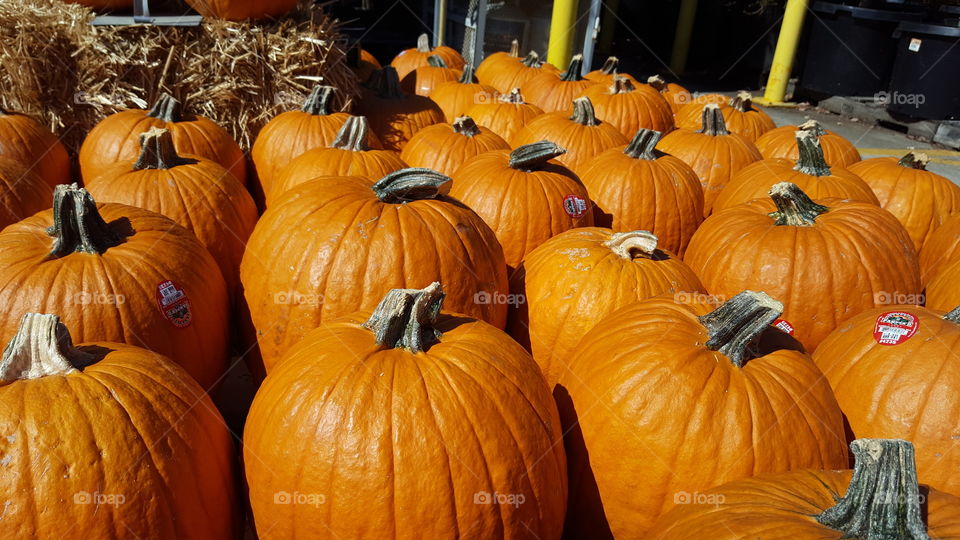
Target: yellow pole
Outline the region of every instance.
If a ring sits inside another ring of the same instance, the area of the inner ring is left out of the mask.
[[[755,101],[765,105],[776,105],[784,103],[787,87],[807,8],[808,0],[788,0],[783,18],[768,80],[763,98]]]
[[[671,70],[678,74],[685,71],[688,54],[697,7],[697,0],[682,0],[675,33],[675,37],[671,57]]]
[[[575,23],[578,7],[578,0],[554,0],[553,7],[548,49],[548,62],[562,69],[566,69],[572,56],[572,42],[576,30]]]

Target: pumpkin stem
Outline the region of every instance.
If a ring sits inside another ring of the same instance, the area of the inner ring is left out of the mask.
[[[794,170],[812,176],[829,176],[831,172],[829,165],[826,163],[823,151],[819,141],[819,138],[813,130],[800,130],[795,132],[799,154]]]
[[[662,132],[646,129],[640,129],[635,135],[624,151],[625,154],[634,159],[653,160],[657,159],[655,148],[662,136]]]
[[[519,88],[513,88],[509,93],[498,96],[498,101],[505,103],[509,103],[517,105],[525,103]]]
[[[451,178],[433,170],[425,168],[407,168],[392,172],[375,183],[371,188],[381,201],[387,203],[397,204],[426,199],[433,199],[440,195],[444,185],[451,181]]]
[[[536,51],[532,50],[521,60],[521,64],[527,67],[539,68],[541,64],[539,55]]]
[[[581,75],[583,58],[582,59],[582,54],[577,54],[572,59],[566,71],[562,75],[560,80],[568,82],[575,81],[579,81],[583,79]]]
[[[528,171],[538,169],[542,167],[550,160],[567,152],[565,149],[554,143],[546,140],[536,142],[521,146],[512,151],[510,154],[509,166],[515,169]]]
[[[350,116],[338,132],[337,136],[330,145],[331,148],[353,151],[357,152],[370,150],[366,144],[369,128],[368,119],[364,116]]]
[[[730,102],[729,105],[740,112],[746,112],[752,110],[752,93],[745,91],[739,91],[736,95]]]
[[[448,67],[446,63],[440,56],[436,55],[430,55],[427,59],[427,64],[431,67],[435,67],[446,68]]]
[[[944,315],[943,319],[960,325],[960,306],[958,306],[952,310]]]
[[[426,350],[432,345],[438,342],[442,335],[434,326],[440,313],[445,295],[439,283],[435,281],[423,289],[394,289],[387,293],[368,320],[361,325],[373,331],[377,345],[389,348],[404,348],[415,354]]]
[[[182,104],[178,100],[168,93],[162,93],[153,106],[148,112],[146,116],[159,119],[165,122],[180,122],[182,119]]]
[[[596,126],[600,124],[600,122],[597,118],[592,103],[588,97],[579,97],[574,100],[573,105],[573,114],[569,119],[583,126]]]
[[[707,329],[709,336],[706,346],[727,356],[736,367],[743,367],[747,359],[747,347],[782,314],[783,304],[764,293],[747,290],[738,294],[710,313],[699,317],[699,321]]]
[[[53,202],[53,226],[47,229],[47,234],[54,238],[53,245],[48,257],[53,258],[63,257],[75,252],[94,254],[100,254],[120,241],[101,216],[91,195],[75,183],[70,185],[64,184],[55,187]]]
[[[921,152],[911,151],[898,161],[899,166],[921,170],[926,170],[926,166],[929,160],[927,154]]]
[[[640,258],[645,258],[649,259],[653,257],[657,249],[658,239],[651,231],[638,230],[636,231],[622,232],[614,233],[609,240],[604,242],[604,246],[608,247],[621,258],[630,260]]]
[[[512,39],[510,49],[508,54],[512,57],[519,57],[519,41],[516,39]]]
[[[811,119],[799,125],[798,128],[799,130],[811,132],[817,137],[821,137],[826,134],[826,130],[821,126],[817,120]]]
[[[918,483],[913,444],[905,440],[891,439],[856,439],[850,445],[855,461],[851,481],[844,497],[840,498],[835,505],[816,516],[817,522],[843,533],[843,538],[886,539],[929,539],[921,511],[921,497]]]
[[[422,53],[431,52],[429,37],[427,33],[423,33],[418,37],[417,44],[417,51]]]
[[[305,100],[302,107],[302,111],[312,115],[330,115],[332,111],[330,108],[333,96],[336,92],[336,88],[332,86],[316,85]]]
[[[188,162],[177,154],[170,131],[164,128],[153,128],[139,136],[139,141],[141,152],[138,159],[134,165],[134,170],[155,169],[166,170]]]
[[[657,75],[653,75],[647,78],[647,84],[654,88],[656,90],[661,93],[667,90],[667,83],[661,76]]]
[[[619,59],[614,56],[609,56],[606,60],[600,69],[600,72],[606,75],[613,75],[617,74],[618,67],[619,63]]]
[[[458,82],[462,84],[470,84],[474,83],[475,79],[475,67],[471,64],[465,64],[462,74]]]
[[[717,104],[708,104],[704,106],[702,113],[702,126],[701,133],[713,136],[726,135],[730,134],[726,127],[722,112]]]
[[[776,212],[770,213],[769,216],[775,220],[775,225],[798,226],[810,226],[814,224],[817,217],[828,211],[828,207],[817,204],[795,184],[788,182],[782,182],[772,186],[768,193],[778,208]]]
[[[399,99],[403,98],[403,94],[401,90],[399,77],[397,71],[393,66],[387,65],[374,72],[371,76],[368,87],[376,93],[380,97],[386,99]]]
[[[633,92],[636,89],[630,80],[622,76],[614,76],[612,84],[610,88],[610,93],[615,95]]]
[[[468,116],[462,116],[455,119],[452,125],[455,132],[461,135],[472,137],[480,134],[481,133],[480,129],[472,118]]]
[[[17,333],[7,345],[0,360],[0,383],[8,383],[19,380],[28,380],[53,375],[64,375],[73,373],[93,363],[96,357],[75,348],[68,330],[57,315],[27,313],[22,317]]]

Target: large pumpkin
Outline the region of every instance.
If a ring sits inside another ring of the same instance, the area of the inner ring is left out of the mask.
[[[628,79],[621,76],[615,76],[610,84],[604,83],[587,88],[582,96],[590,98],[598,118],[613,125],[626,137],[632,137],[639,129],[649,129],[662,132],[671,131],[674,127],[673,116],[669,105],[661,95],[650,86],[632,82]]]
[[[428,59],[427,65],[418,67],[401,79],[401,88],[404,92],[429,97],[434,89],[442,83],[459,80],[462,75],[462,71],[457,69],[449,68],[440,56],[432,55]]]
[[[760,136],[776,127],[772,119],[762,110],[753,107],[751,94],[747,92],[740,92],[728,103],[718,104],[723,115],[726,127],[730,132],[738,134],[751,142],[756,141]],[[677,114],[675,119],[677,127],[695,130],[701,126],[702,106],[696,101],[683,107]]]
[[[396,71],[400,80],[419,67],[428,65],[428,57],[436,55],[450,68],[459,70],[464,68],[465,62],[461,55],[454,49],[448,46],[430,47],[429,36],[425,33],[418,37],[416,48],[406,49],[397,54],[390,64]]]
[[[940,311],[946,311],[960,305],[960,259],[955,259],[941,265],[937,272],[926,285],[925,294],[926,307]]]
[[[610,56],[604,62],[601,67],[586,74],[583,78],[608,86],[612,85],[617,77],[622,77],[627,79],[635,85],[639,82],[631,75],[627,73],[619,73],[619,59],[614,56]]]
[[[886,295],[919,295],[921,289],[916,253],[905,230],[891,214],[869,203],[826,198],[815,204],[796,184],[780,183],[770,189],[770,200],[757,199],[722,211],[707,219],[693,236],[684,258],[701,279],[709,292],[728,297],[744,289],[763,290],[784,301],[784,318],[795,330],[794,336],[810,351],[843,322],[861,312],[885,303]]]
[[[284,15],[296,7],[298,0],[186,0],[187,4],[194,8],[197,12],[206,17],[212,17],[235,21],[240,21],[248,19],[255,19],[278,18]]]
[[[405,94],[400,89],[397,73],[392,66],[385,66],[371,77],[369,88],[364,90],[361,100],[356,107],[357,114],[368,118],[371,128],[377,135],[385,150],[400,151],[413,134],[425,127],[444,122],[444,115],[441,109],[429,98],[412,94]]]
[[[454,175],[450,194],[475,210],[494,231],[504,251],[507,265],[515,268],[529,252],[553,236],[571,228],[593,225],[593,216],[587,191],[574,173],[552,159],[563,154],[564,149],[549,141],[521,146],[512,151],[504,150],[487,152],[468,160]]]
[[[751,142],[727,130],[722,114],[716,104],[703,105],[701,130],[677,129],[663,137],[658,146],[659,150],[677,157],[687,163],[698,175],[704,190],[704,217],[709,216],[712,211],[714,201],[736,172],[753,162],[762,160],[762,156]]]
[[[67,328],[57,316],[28,313],[21,318],[18,330],[4,350],[0,365],[0,444],[4,474],[0,474],[0,492],[4,493],[4,510],[0,533],[3,538],[167,538],[231,540],[241,534],[234,473],[234,451],[230,433],[212,401],[181,367],[153,352],[121,343],[89,342],[74,346]]]
[[[873,158],[861,161],[850,166],[850,171],[860,176],[875,192],[881,206],[896,216],[909,232],[917,249],[921,250],[928,237],[951,215],[960,213],[960,188],[949,179],[925,169],[928,159],[925,154],[911,151],[901,158],[887,157]]]
[[[508,288],[503,252],[493,232],[475,212],[443,194],[450,179],[438,173],[421,169],[404,169],[388,175],[374,184],[365,178],[347,177],[320,179],[294,187],[276,200],[261,218],[251,236],[241,267],[241,278],[266,367],[271,368],[273,363],[303,336],[327,319],[374,307],[390,288],[425,285],[439,280],[447,284],[448,302],[452,310],[482,319],[502,329],[506,323],[506,304],[477,302],[478,297],[504,295]]]
[[[28,116],[0,109],[0,158],[6,158],[18,161],[31,172],[52,188],[59,184],[68,183],[71,175],[71,167],[70,158],[64,146],[52,132]]]
[[[782,182],[789,182],[797,185],[813,199],[837,198],[867,202],[879,206],[879,202],[870,186],[855,174],[839,166],[828,166],[818,139],[813,131],[801,130],[795,132],[796,145],[799,149],[799,157],[793,161],[781,158],[767,159],[753,163],[739,170],[722,190],[714,201],[713,212],[716,213],[741,203],[760,198],[765,198],[773,185]]]
[[[668,83],[660,75],[654,75],[647,78],[647,83],[661,94],[669,105],[673,114],[676,114],[679,109],[693,100],[692,96],[686,88],[674,83]]]
[[[484,80],[501,72],[506,69],[515,68],[521,60],[519,56],[519,41],[513,38],[509,51],[498,51],[485,56],[476,69],[476,76],[478,80]]]
[[[476,104],[492,102],[497,98],[497,91],[491,86],[475,82],[474,72],[471,65],[466,65],[459,79],[438,84],[430,95],[431,99],[438,105],[443,112],[447,122],[451,123],[457,118],[466,115],[466,111]]]
[[[410,139],[399,156],[409,166],[433,169],[443,174],[451,175],[465,162],[476,155],[493,150],[510,150],[510,145],[498,135],[487,128],[480,128],[469,115],[455,119],[452,123],[436,124],[421,130]]]
[[[546,113],[557,112],[569,112],[571,102],[585,91],[589,87],[598,84],[581,76],[582,64],[582,56],[578,54],[573,57],[566,71],[562,73],[552,72],[546,72],[539,74],[511,87],[519,87],[527,100],[543,109]]]
[[[643,300],[612,312],[588,332],[566,359],[568,369],[562,372],[556,394],[565,431],[570,471],[570,504],[566,532],[573,538],[645,538],[645,531],[659,515],[682,500],[677,494],[700,492],[721,483],[758,474],[805,468],[839,468],[847,464],[842,415],[823,375],[808,356],[796,351],[751,344],[764,334],[781,334],[770,326],[780,314],[783,305],[764,294],[746,290],[712,311],[706,306],[677,301],[673,296]]]
[[[163,93],[150,110],[126,110],[108,116],[91,129],[82,144],[78,156],[81,173],[84,181],[89,181],[101,175],[108,168],[119,162],[136,159],[140,155],[139,135],[153,128],[166,128],[171,132],[175,146],[181,153],[195,155],[215,161],[231,172],[241,183],[246,183],[246,159],[240,147],[224,129],[205,117],[184,114],[180,102],[168,94]]]
[[[58,313],[79,341],[111,341],[139,346],[168,357],[185,368],[205,389],[210,389],[225,371],[227,356],[229,302],[226,285],[215,261],[192,233],[166,217],[146,210],[115,203],[96,204],[88,192],[75,184],[56,187],[52,210],[44,211],[0,231],[0,341],[11,340],[23,315],[39,308]]]
[[[566,368],[565,361],[577,352],[577,342],[608,314],[625,305],[660,294],[695,295],[706,292],[694,272],[670,252],[659,249],[657,237],[647,231],[615,232],[605,228],[587,227],[565,231],[545,242],[528,254],[518,272],[511,279],[511,291],[525,302],[516,310],[511,310],[510,333],[522,344],[529,344],[529,348],[552,389]]]
[[[497,70],[478,71],[477,76],[479,81],[494,88],[499,92],[505,93],[514,88],[520,88],[530,80],[544,73],[559,74],[560,70],[551,64],[541,60],[536,51],[530,51],[527,56],[514,63],[503,62]]]
[[[22,162],[0,155],[0,230],[11,224],[15,223],[44,209],[49,208],[54,188],[25,166]]]
[[[494,99],[486,100],[475,104],[468,109],[466,115],[472,117],[479,126],[486,127],[506,140],[511,140],[518,131],[536,117],[544,114],[543,110],[535,105],[525,102],[518,88],[514,88],[509,93],[501,94]]]
[[[960,258],[960,215],[948,218],[928,237],[919,253],[919,261],[921,273],[921,280],[924,286],[928,285],[938,274],[941,267],[950,263]]]
[[[849,445],[856,459],[853,470],[808,470],[766,475],[730,482],[703,492],[678,494],[683,503],[659,518],[649,532],[648,538],[658,540],[685,540],[693,538],[709,538],[719,540],[736,540],[748,538],[901,539],[955,538],[960,536],[960,498],[934,489],[921,489],[914,460],[914,445],[904,440],[858,439]]]
[[[783,158],[796,161],[800,156],[800,151],[796,141],[796,131],[810,131],[817,136],[827,164],[832,167],[841,167],[846,168],[862,159],[854,144],[844,137],[834,132],[826,130],[815,120],[809,120],[797,126],[782,126],[768,131],[759,137],[754,143],[765,159]]]
[[[377,308],[328,322],[306,335],[268,376],[253,402],[244,430],[244,461],[251,505],[259,539],[354,538],[379,539],[533,538],[560,539],[567,493],[565,462],[557,409],[536,365],[525,351],[501,331],[484,322],[441,311],[444,296],[437,282],[421,290],[391,290]]]

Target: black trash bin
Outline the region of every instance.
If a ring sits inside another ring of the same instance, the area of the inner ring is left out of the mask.
[[[939,120],[960,118],[960,47],[956,46],[960,38],[960,28],[914,22],[901,22],[896,30],[895,35],[899,40],[887,98],[887,110],[892,113],[922,119]]]
[[[899,21],[921,21],[925,12],[911,6],[900,6],[883,9],[872,9],[825,2],[814,2],[808,17],[806,54],[798,85],[801,93],[846,96],[872,96],[887,89],[898,42],[892,36]]]

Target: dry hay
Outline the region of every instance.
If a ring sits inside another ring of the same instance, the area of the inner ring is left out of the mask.
[[[143,108],[163,90],[185,102],[188,111],[211,118],[230,131],[246,150],[262,125],[278,113],[297,107],[316,81],[339,87],[340,106],[356,95],[357,81],[345,63],[343,43],[338,43],[337,23],[311,2],[304,2],[284,20],[258,23],[238,23],[207,19],[197,28],[148,26],[96,27],[88,25],[94,14],[87,8],[51,0],[1,0],[0,5],[0,107],[42,118],[62,139],[71,151],[76,152],[86,132],[106,115],[127,108]]]

